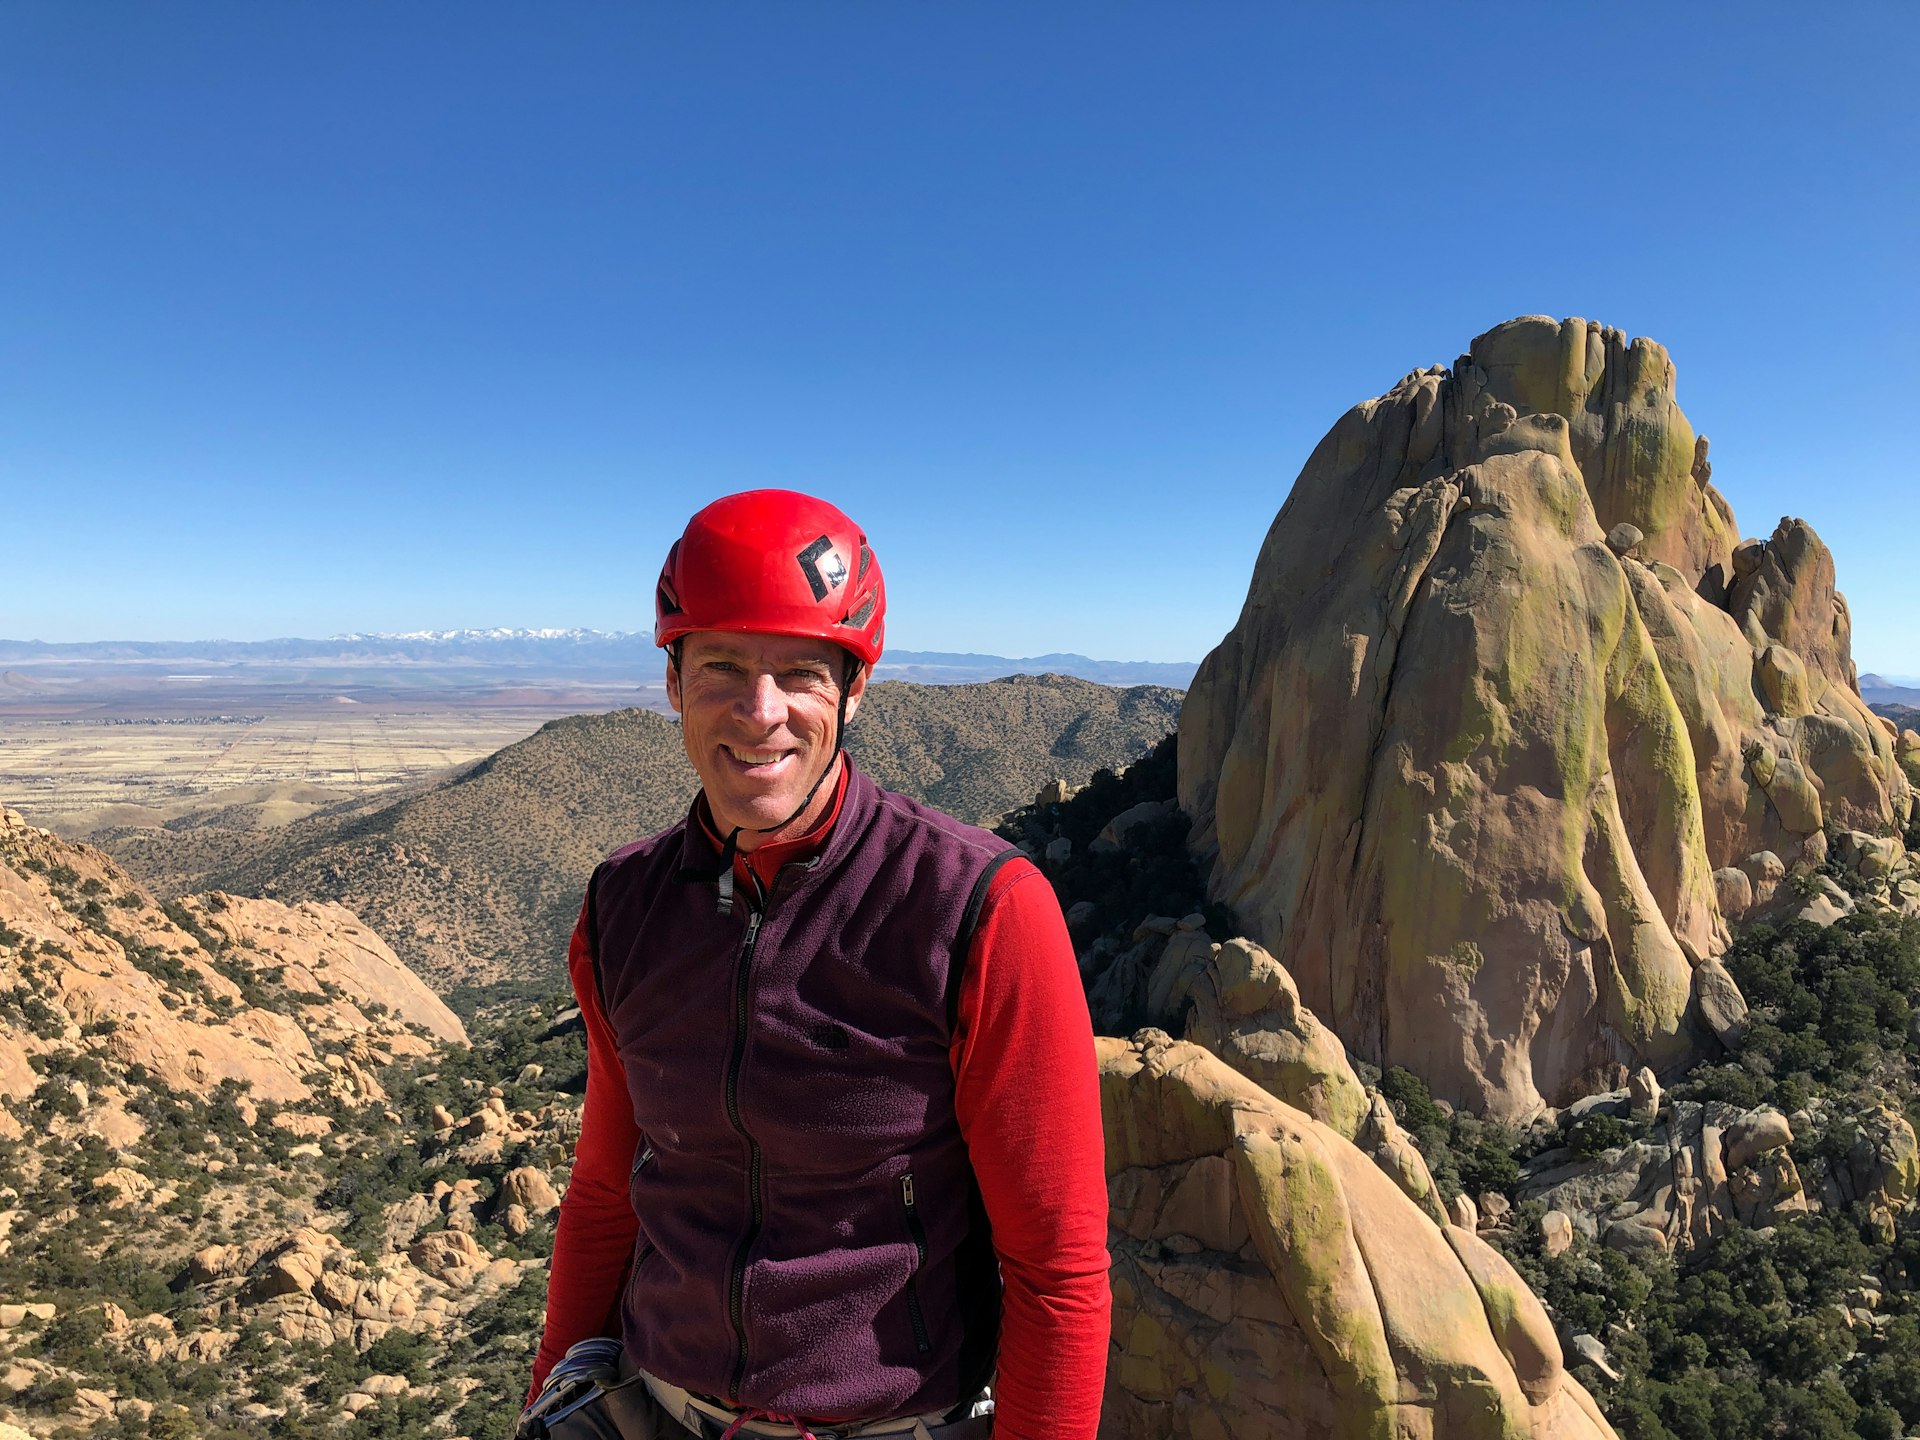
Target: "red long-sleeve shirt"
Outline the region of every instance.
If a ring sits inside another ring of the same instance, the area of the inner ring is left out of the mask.
[[[957,1116],[990,1222],[1004,1287],[995,1417],[996,1440],[1092,1440],[1098,1424],[1110,1317],[1103,1145],[1091,1027],[1070,941],[1052,890],[1032,864],[1016,858],[1003,867],[991,883],[967,960],[951,1051]],[[534,1388],[571,1344],[593,1335],[620,1333],[619,1299],[637,1231],[626,1182],[639,1139],[614,1038],[599,1004],[584,911],[570,943],[569,971],[588,1034],[588,1078],[581,1138],[556,1230],[545,1328],[534,1371]],[[829,824],[802,840],[761,847],[738,862],[768,881],[777,867],[823,844]]]

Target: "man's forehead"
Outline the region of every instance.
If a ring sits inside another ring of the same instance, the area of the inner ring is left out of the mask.
[[[790,663],[803,660],[815,660],[828,665],[837,665],[845,653],[842,648],[831,642],[812,637],[799,637],[751,632],[746,633],[699,631],[685,637],[685,646],[698,655],[721,658],[771,658]]]

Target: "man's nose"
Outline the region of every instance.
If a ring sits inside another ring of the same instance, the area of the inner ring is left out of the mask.
[[[751,677],[742,703],[745,717],[753,723],[771,729],[784,722],[787,708],[785,696],[773,674],[764,672]]]

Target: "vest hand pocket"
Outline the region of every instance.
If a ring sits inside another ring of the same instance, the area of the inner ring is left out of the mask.
[[[914,1253],[905,1288],[905,1297],[917,1349],[923,1355],[931,1350],[930,1338],[920,1303],[917,1285],[918,1274],[925,1261],[927,1248],[926,1235],[917,1211],[914,1177],[910,1171],[901,1176],[899,1184],[903,1212],[909,1237],[914,1247]]]

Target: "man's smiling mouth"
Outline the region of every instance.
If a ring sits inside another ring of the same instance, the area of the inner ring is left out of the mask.
[[[750,769],[760,769],[771,768],[794,754],[793,750],[755,750],[722,744],[721,748],[737,765]]]

